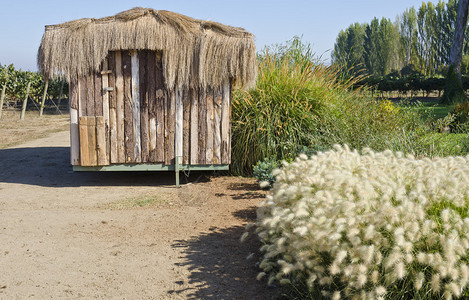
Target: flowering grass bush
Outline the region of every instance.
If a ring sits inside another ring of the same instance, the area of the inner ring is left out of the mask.
[[[264,205],[258,209],[257,232],[264,244],[261,249],[264,253],[260,266],[263,270],[258,277],[268,276],[270,283],[277,281],[295,286],[306,284],[311,294],[319,290],[321,297],[336,299],[451,299],[463,296],[469,281],[469,156],[463,157],[430,158],[419,159],[390,151],[376,152],[366,149],[361,153],[336,145],[333,150],[318,153],[310,158],[303,154],[290,164],[285,163],[282,169],[275,170],[276,182]]]
[[[231,171],[238,175],[252,175],[252,166],[266,158],[272,158],[276,160],[293,160],[303,147],[330,150],[335,143],[346,144],[358,149],[369,147],[378,150],[392,149],[419,154],[427,149],[419,149],[419,138],[425,133],[424,125],[416,111],[401,109],[390,101],[377,101],[367,92],[353,87],[362,78],[351,78],[345,81],[336,67],[326,65],[312,55],[310,45],[302,44],[301,40],[295,39],[283,50],[262,51],[258,56],[258,77],[255,88],[248,91],[235,90],[233,94],[232,109],[232,158]]]

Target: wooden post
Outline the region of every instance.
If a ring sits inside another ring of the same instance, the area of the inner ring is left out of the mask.
[[[6,82],[3,86],[2,91],[0,97],[0,121],[2,117],[2,112],[3,108],[4,100],[6,88]]]
[[[115,89],[113,91],[107,92],[108,96],[109,104],[109,143],[110,149],[109,153],[110,157],[110,163],[119,163],[118,154],[118,150],[117,135],[118,131],[117,126],[117,106],[116,97],[117,91],[116,82],[115,53],[110,51],[108,58],[108,69],[112,72],[107,75],[107,86]],[[106,80],[103,76],[103,87]],[[104,111],[104,104],[103,109]]]
[[[214,129],[213,152],[213,164],[221,164],[221,124],[222,104],[223,94],[221,85],[219,87],[215,89],[214,96]]]
[[[162,61],[162,56],[161,52],[157,51],[155,58],[155,85],[156,91],[155,95],[156,101],[156,142],[156,162],[165,162],[165,147],[166,133],[167,129],[165,125],[166,112],[167,104],[167,100],[168,94],[164,86],[164,81]]]
[[[79,109],[78,105],[79,89],[78,80],[76,81],[71,81],[69,85],[70,121],[70,142],[71,146],[70,150],[71,158],[71,165],[80,165],[80,149],[79,126]]]
[[[183,147],[182,151],[183,153],[183,157],[182,164],[189,164],[190,162],[190,112],[191,106],[190,108],[191,103],[190,98],[190,88],[185,88],[183,94],[183,98],[182,102],[183,108]]]
[[[149,125],[149,162],[156,162],[156,139],[157,135],[156,120],[157,111],[156,84],[156,55],[154,51],[149,51],[147,54],[147,59],[146,63],[147,71],[146,77],[147,83],[148,111]]]
[[[165,123],[166,121],[165,127],[166,131],[165,138],[165,143],[166,147],[165,152],[165,164],[169,165],[174,164],[175,150],[175,141],[176,109],[177,87],[169,92],[167,105],[167,109],[165,115]]]
[[[150,139],[149,116],[149,102],[154,100],[149,97],[148,67],[147,60],[148,55],[148,51],[144,50],[140,50],[138,54],[139,66],[139,77],[140,113],[140,128],[141,150],[141,162],[145,163],[150,161]]]
[[[175,156],[179,157],[180,159],[183,155],[183,89],[179,88],[177,88],[175,92],[176,94],[176,101],[175,124]]]
[[[198,92],[196,88],[190,89],[190,102],[191,100],[190,112],[190,164],[194,165],[198,163]]]
[[[138,51],[131,51],[131,80],[132,90],[131,88],[132,102],[133,131],[134,143],[134,162],[141,162],[141,141],[140,110],[140,101],[141,103],[140,95],[139,70],[139,66]]]
[[[71,143],[70,151],[71,157],[70,155],[72,165],[79,165],[80,159],[80,141],[79,137],[78,110],[74,108],[70,108],[70,145]]]
[[[123,92],[124,106],[123,113],[124,117],[125,147],[125,163],[131,163],[135,162],[134,152],[133,123],[132,91],[131,80],[131,59],[129,51],[123,51],[122,54],[123,83]]]
[[[102,72],[105,74],[101,74],[101,84],[100,89],[102,97],[101,96],[102,102],[102,107],[104,122],[104,150],[106,154],[105,157],[105,164],[108,165],[111,157],[110,152],[110,108],[109,91],[103,89],[109,87],[109,77],[108,73]],[[102,65],[103,71],[108,71],[108,63],[106,58]]]
[[[230,121],[231,115],[231,107],[230,109],[231,101],[231,85],[229,81],[223,82],[223,91],[221,109],[221,161],[222,164],[229,164],[231,161],[231,138],[230,131],[231,119]]]
[[[125,137],[124,114],[124,81],[122,65],[122,51],[117,51],[114,53],[115,57],[115,82],[116,112],[117,139],[117,162],[122,163],[126,163],[125,150]]]
[[[28,82],[26,93],[23,103],[20,119],[23,120],[24,120],[25,114],[27,103],[27,101],[29,94],[31,84],[31,80],[30,82]]]
[[[213,145],[214,137],[213,139],[214,125],[214,109],[213,100],[214,96],[212,88],[208,88],[206,94],[206,123],[207,121],[206,130],[206,159],[205,164],[213,164]]]
[[[0,97],[0,120],[2,119],[2,115],[4,100],[6,89],[6,87],[8,79],[8,74],[7,72],[5,79],[5,84],[3,86],[2,91]]]
[[[43,115],[43,111],[45,103],[45,101],[47,93],[48,86],[49,80],[50,79],[46,78],[43,94],[40,108],[40,114],[38,115],[42,116]]]
[[[203,88],[199,88],[199,92],[198,115],[198,139],[199,137],[198,144],[198,164],[206,164],[206,147],[207,125],[207,100],[205,91]]]

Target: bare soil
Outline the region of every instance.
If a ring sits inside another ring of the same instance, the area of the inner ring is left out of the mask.
[[[0,151],[0,299],[90,298],[107,299],[271,299],[276,291],[255,279],[258,269],[255,265],[256,259],[246,260],[247,255],[255,253],[259,246],[255,238],[240,244],[239,239],[247,223],[255,220],[255,209],[265,196],[253,179],[219,176],[208,173],[192,173],[186,180],[184,174],[181,188],[174,187],[174,174],[170,172],[138,173],[96,172],[73,172],[69,164],[69,132],[61,131]],[[25,128],[10,128],[0,123],[1,145],[11,143],[8,132],[23,132]],[[61,128],[62,119],[51,117],[52,129]],[[28,130],[41,126],[28,125]],[[38,136],[49,134],[40,130]]]

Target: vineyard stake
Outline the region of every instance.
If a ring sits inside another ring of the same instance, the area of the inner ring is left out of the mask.
[[[43,109],[44,109],[46,94],[47,96],[48,82],[49,82],[48,79],[46,79],[45,84],[42,100],[41,102],[40,113],[39,115],[42,116],[43,114]]]
[[[24,120],[25,113],[27,104],[27,101],[29,94],[31,83],[31,81],[29,81],[27,87],[26,94],[24,99],[21,113],[20,120]]]
[[[2,112],[3,108],[4,100],[6,89],[6,87],[8,79],[8,71],[6,74],[5,80],[5,84],[3,86],[2,91],[0,97],[0,121],[2,118]]]
[[[6,88],[6,82],[3,86],[2,91],[0,97],[0,121],[2,118],[2,113],[4,101],[4,99]]]

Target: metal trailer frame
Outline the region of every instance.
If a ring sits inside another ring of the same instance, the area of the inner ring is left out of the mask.
[[[175,175],[176,187],[180,187],[179,171],[224,171],[229,170],[229,164],[213,165],[201,165],[179,164],[179,162],[183,158],[176,155],[175,160],[175,164],[171,165],[159,164],[115,164],[104,166],[73,166],[73,171],[77,172],[88,171],[175,171]]]

